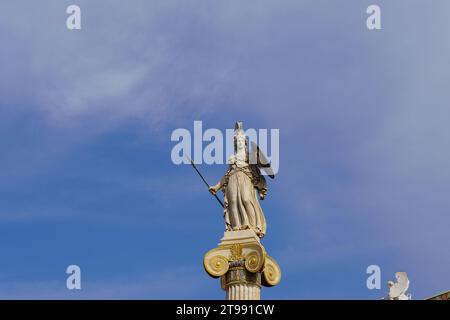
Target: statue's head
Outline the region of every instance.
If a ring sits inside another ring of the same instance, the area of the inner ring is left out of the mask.
[[[243,149],[245,150],[246,148],[247,141],[245,133],[243,129],[243,125],[242,122],[236,122],[235,126],[234,141],[234,151],[236,152]]]

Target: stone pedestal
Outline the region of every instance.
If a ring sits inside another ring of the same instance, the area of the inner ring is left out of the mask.
[[[278,284],[281,278],[281,271],[275,260],[268,255],[255,232],[251,230],[243,230],[239,231],[226,231],[218,246],[207,253],[204,258],[204,267],[206,271],[211,277],[216,278],[220,277],[222,289],[225,290],[227,300],[260,300],[260,296],[261,286],[271,287]]]

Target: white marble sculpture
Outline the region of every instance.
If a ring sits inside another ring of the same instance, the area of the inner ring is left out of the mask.
[[[411,295],[406,293],[409,287],[409,280],[407,276],[406,272],[396,272],[395,277],[396,275],[397,282],[389,281],[388,282],[389,291],[388,296],[384,299],[389,300],[411,300]]]
[[[241,122],[237,122],[235,127],[234,142],[234,155],[230,156],[228,169],[220,181],[215,185],[209,188],[210,192],[215,195],[217,191],[222,190],[224,194],[224,216],[227,231],[252,230],[261,238],[265,235],[267,226],[264,214],[256,196],[256,191],[261,201],[267,194],[267,186],[266,181],[259,168],[271,169],[265,157],[256,145],[252,143],[252,149],[250,154],[247,144],[246,136]],[[273,178],[273,174],[269,174],[269,177]]]

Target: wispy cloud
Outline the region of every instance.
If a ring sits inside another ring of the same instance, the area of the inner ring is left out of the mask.
[[[218,287],[219,285],[208,279],[206,273],[199,272],[197,267],[181,267],[177,268],[169,268],[165,270],[159,270],[146,274],[123,278],[112,277],[101,280],[85,280],[82,272],[81,290],[67,290],[65,283],[65,279],[36,281],[35,280],[25,281],[21,280],[15,281],[2,281],[0,291],[0,299],[47,299],[187,299],[193,297],[208,299],[208,294],[211,290],[214,284]],[[88,279],[88,275],[84,276]]]

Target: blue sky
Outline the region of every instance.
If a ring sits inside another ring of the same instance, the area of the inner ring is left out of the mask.
[[[275,181],[269,181],[269,194],[262,204],[268,223],[268,232],[262,243],[283,269],[281,285],[262,291],[263,299],[377,299],[386,294],[385,284],[398,271],[407,271],[411,281],[410,291],[417,300],[450,288],[450,255],[448,251],[450,163],[449,89],[450,80],[449,1],[364,1],[358,0],[324,1],[143,1],[14,1],[0,4],[0,150],[0,298],[223,299],[218,282],[208,277],[202,268],[202,255],[217,244],[223,232],[222,212],[189,166],[174,166],[171,161],[171,132],[177,128],[193,129],[193,120],[202,120],[204,128],[230,129],[238,119],[248,128],[280,128],[280,171]],[[383,30],[368,31],[365,24],[367,6],[374,3],[381,5]],[[82,31],[67,31],[65,7],[75,3],[82,8]],[[82,267],[82,291],[67,291],[65,268],[70,264]],[[375,263],[382,269],[382,290],[366,289],[366,268]],[[202,165],[201,169],[211,183],[219,179],[226,167]]]

